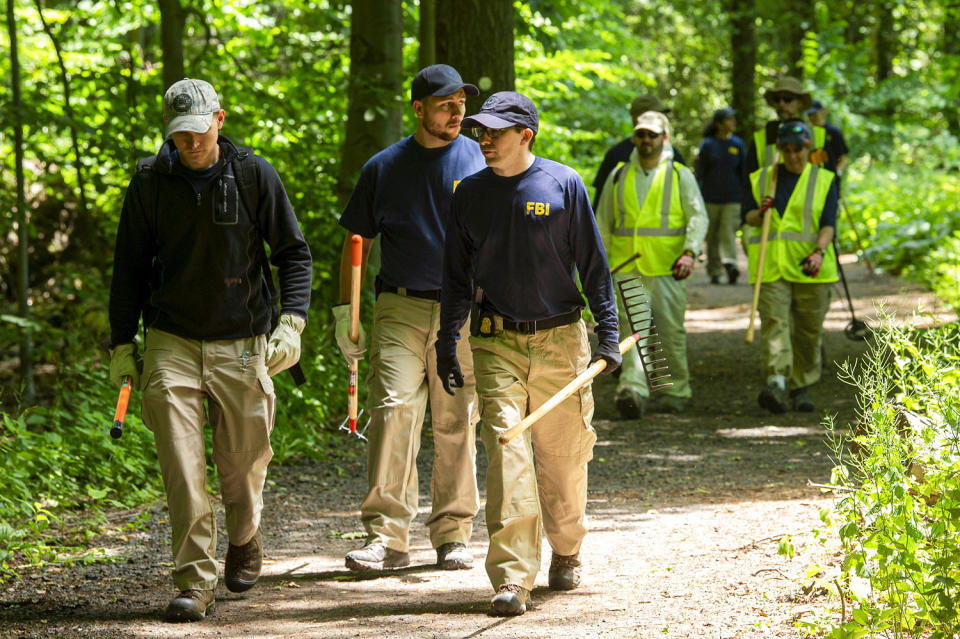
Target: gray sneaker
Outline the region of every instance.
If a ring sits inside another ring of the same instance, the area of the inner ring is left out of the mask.
[[[226,588],[233,592],[243,592],[250,589],[257,581],[260,575],[262,566],[262,537],[259,527],[254,536],[243,546],[228,545],[225,561],[224,580]]]
[[[164,614],[165,620],[171,622],[189,622],[200,621],[209,613],[213,612],[215,605],[214,590],[187,589],[180,592],[168,605]]]
[[[566,556],[553,553],[548,574],[550,590],[563,591],[575,589],[580,583],[580,571],[581,563],[578,553],[573,555]]]
[[[410,562],[408,552],[397,551],[387,547],[383,543],[375,542],[348,553],[345,558],[345,566],[352,571],[367,571],[400,568],[408,566]]]
[[[505,584],[500,586],[496,595],[492,600],[492,607],[491,614],[495,616],[514,616],[521,615],[528,610],[532,608],[532,602],[530,599],[530,591],[515,584]]]
[[[459,542],[449,542],[441,545],[437,549],[437,565],[444,570],[464,570],[473,568],[473,557],[464,544]]]

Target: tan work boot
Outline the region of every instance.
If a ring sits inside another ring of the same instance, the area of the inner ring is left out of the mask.
[[[492,607],[491,614],[495,616],[514,616],[521,615],[529,609],[533,608],[530,596],[530,591],[518,585],[512,584],[505,584],[500,586],[497,593],[492,600]]]
[[[464,570],[473,568],[473,558],[464,543],[457,542],[449,542],[441,545],[437,549],[437,563],[440,568],[444,570]]]
[[[580,583],[580,570],[581,564],[578,553],[573,555],[566,556],[553,553],[548,574],[548,583],[551,590],[571,590],[577,587]]]
[[[180,592],[167,606],[164,615],[165,621],[176,622],[189,622],[200,621],[209,613],[213,612],[215,605],[214,590],[187,589]]]
[[[348,553],[345,558],[345,566],[352,571],[364,571],[400,568],[409,566],[409,553],[394,550],[379,542],[375,542]]]
[[[231,592],[243,592],[252,588],[260,576],[262,565],[262,537],[259,527],[254,536],[243,546],[235,546],[229,543],[225,561],[225,585]]]

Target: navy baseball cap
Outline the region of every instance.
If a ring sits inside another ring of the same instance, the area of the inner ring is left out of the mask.
[[[798,120],[789,120],[782,124],[778,132],[777,139],[777,146],[782,147],[791,143],[803,146],[810,142],[812,138],[810,131],[806,124]]]
[[[816,113],[824,109],[823,104],[818,100],[813,100],[810,108],[805,111],[806,115],[811,115]]]
[[[713,115],[713,121],[718,122],[727,118],[731,117],[735,117],[736,113],[734,109],[730,107],[720,109],[716,110]]]
[[[452,95],[462,88],[468,96],[479,96],[479,89],[474,85],[463,81],[458,71],[451,66],[444,64],[433,64],[422,69],[416,74],[411,87],[411,102],[423,99],[428,96],[445,96]]]
[[[461,121],[461,128],[470,128],[485,127],[493,129],[502,129],[517,125],[531,129],[534,133],[538,132],[539,119],[537,109],[531,100],[524,95],[511,91],[503,91],[491,95],[482,105],[479,113],[466,118]]]

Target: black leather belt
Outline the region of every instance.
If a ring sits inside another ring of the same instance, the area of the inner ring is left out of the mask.
[[[571,312],[550,317],[540,320],[517,322],[504,318],[502,320],[502,329],[508,330],[530,335],[535,334],[536,332],[571,324],[580,320],[581,313],[578,308]]]
[[[410,289],[402,287],[395,287],[385,283],[378,277],[375,282],[375,291],[377,295],[383,292],[398,294],[398,295],[430,300],[440,302],[440,289],[423,291]]]

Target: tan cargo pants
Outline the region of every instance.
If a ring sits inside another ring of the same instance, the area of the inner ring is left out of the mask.
[[[822,355],[823,321],[829,308],[831,292],[830,284],[794,283],[780,279],[773,282],[764,282],[761,287],[758,305],[758,311],[761,321],[760,333],[764,366],[764,378],[768,379],[772,374],[785,376],[789,390],[807,387],[820,380],[822,368]]]
[[[587,367],[590,356],[585,325],[582,321],[529,335],[506,331],[491,337],[471,337],[481,416],[481,438],[488,456],[486,519],[489,536],[486,570],[495,590],[508,583],[532,589],[540,566],[541,524],[554,553],[566,556],[578,553],[586,531],[587,462],[592,458],[596,435],[591,425],[594,407],[591,385],[581,389],[504,447],[497,441],[500,435],[546,401]]]
[[[650,297],[654,321],[663,353],[656,356],[665,358],[670,378],[665,380],[673,385],[658,392],[664,395],[671,395],[687,399],[692,396],[686,350],[686,337],[684,324],[687,301],[686,280],[675,280],[671,275],[650,277],[640,275],[641,280]],[[623,356],[621,373],[618,382],[618,391],[623,388],[630,388],[644,398],[649,398],[650,392],[637,348],[631,348]],[[630,325],[619,295],[617,299],[621,340],[630,335]],[[616,281],[638,277],[638,272],[626,274],[613,274]]]
[[[368,534],[367,543],[378,541],[395,550],[405,552],[409,550],[409,528],[418,512],[418,477],[416,461],[420,446],[422,424],[429,398],[435,452],[431,480],[432,513],[426,522],[434,549],[447,542],[469,543],[473,519],[479,508],[475,461],[477,408],[471,355],[466,338],[459,340],[457,354],[466,385],[452,397],[445,392],[436,373],[435,343],[439,324],[440,303],[433,301],[384,292],[377,297],[370,343],[367,409],[371,419],[368,430],[367,462],[368,492],[361,506],[361,520]]]
[[[741,207],[740,203],[706,203],[706,209],[709,220],[709,225],[706,237],[707,249],[707,273],[710,277],[725,275],[724,264],[736,264],[737,258],[737,250],[736,233],[740,225],[740,215]]]
[[[241,546],[251,539],[260,525],[262,494],[268,464],[273,454],[269,439],[274,425],[275,401],[274,387],[264,363],[266,336],[220,341],[195,341],[154,329],[147,334],[142,381],[142,414],[145,425],[154,433],[172,529],[173,577],[178,589],[213,589],[217,583],[216,543],[217,529],[215,516],[207,495],[205,446],[203,436],[204,423],[209,422],[212,429],[213,458],[219,476],[229,542]]]

